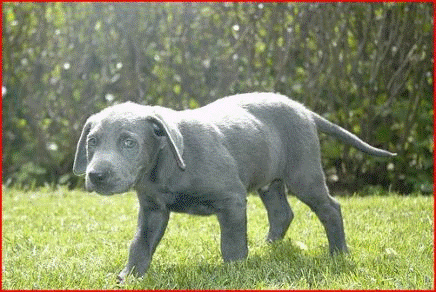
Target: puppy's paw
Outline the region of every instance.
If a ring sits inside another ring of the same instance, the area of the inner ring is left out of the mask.
[[[124,284],[125,278],[124,278],[120,275],[118,275],[116,279],[116,284],[118,285],[122,285]]]
[[[122,285],[124,284],[126,279],[129,274],[129,272],[126,267],[125,269],[124,269],[118,274],[117,279],[117,284]]]

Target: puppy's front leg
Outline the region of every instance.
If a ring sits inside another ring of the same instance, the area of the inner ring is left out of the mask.
[[[245,193],[242,198],[238,195],[233,198],[227,199],[220,208],[221,209],[218,213],[218,218],[221,230],[221,251],[224,261],[232,261],[244,259],[248,256],[247,237],[247,227],[246,204]]]
[[[150,264],[152,256],[166,229],[169,218],[169,210],[165,208],[160,208],[153,204],[144,203],[140,201],[140,205],[138,219],[138,225],[136,234],[130,246],[128,264],[121,272],[118,277],[118,279],[121,283],[130,272],[137,277],[143,276]]]

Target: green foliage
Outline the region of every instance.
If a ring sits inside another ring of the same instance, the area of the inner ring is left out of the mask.
[[[166,233],[156,251],[150,268],[143,279],[128,278],[124,286],[116,285],[116,276],[127,262],[128,245],[135,231],[137,211],[137,199],[133,193],[108,197],[60,188],[55,191],[24,192],[7,188],[3,190],[2,254],[3,258],[2,285],[3,289],[134,289],[362,289],[405,289],[409,290],[434,289],[434,241],[433,198],[417,194],[413,196],[401,196],[383,191],[378,191],[375,196],[356,196],[338,198],[342,206],[347,241],[350,249],[350,255],[331,258],[324,229],[314,213],[305,205],[293,197],[289,198],[295,217],[284,240],[271,244],[264,242],[268,229],[267,214],[258,196],[248,196],[248,234],[249,254],[247,260],[228,264],[223,263],[220,253],[219,225],[215,216],[203,217],[181,214],[172,214]]]
[[[25,187],[64,184],[74,187],[78,182],[71,172],[75,146],[85,119],[91,114],[109,105],[127,100],[147,104],[168,106],[176,109],[195,108],[232,93],[259,91],[273,91],[282,93],[302,102],[315,111],[355,133],[373,145],[399,153],[395,159],[381,160],[369,158],[346,146],[338,146],[336,142],[323,141],[325,166],[331,186],[337,186],[336,179],[352,192],[367,184],[379,185],[406,193],[418,190],[427,193],[432,192],[433,168],[433,14],[432,3],[150,3],[28,3],[8,2],[3,4],[3,183]]]

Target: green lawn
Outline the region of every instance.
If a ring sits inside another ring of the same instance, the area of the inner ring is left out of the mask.
[[[135,231],[138,202],[133,193],[108,197],[63,189],[56,191],[23,192],[3,188],[2,200],[2,271],[3,289],[259,289],[432,289],[434,285],[434,261],[433,252],[434,226],[433,197],[415,196],[404,197],[393,194],[381,196],[337,198],[341,202],[350,254],[333,258],[329,256],[326,236],[321,224],[308,207],[293,197],[288,198],[296,216],[284,240],[273,244],[266,244],[265,239],[268,227],[265,209],[257,196],[249,196],[248,219],[249,255],[247,261],[225,264],[221,259],[219,247],[219,226],[215,217],[200,217],[181,214],[172,214],[167,231],[156,251],[150,269],[142,279],[129,278],[123,286],[116,286],[116,276],[127,260],[128,247]]]

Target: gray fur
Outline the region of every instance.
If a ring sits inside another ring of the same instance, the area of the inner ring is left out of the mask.
[[[74,173],[78,175],[85,174],[87,190],[109,195],[135,189],[140,203],[137,232],[131,244],[128,264],[118,277],[122,281],[130,272],[141,277],[148,268],[154,251],[164,233],[171,211],[202,215],[217,215],[221,230],[221,249],[223,260],[228,261],[244,259],[248,254],[247,243],[246,193],[257,189],[267,210],[270,227],[267,239],[273,241],[283,238],[294,216],[287,201],[286,189],[294,194],[314,211],[324,226],[327,234],[331,253],[347,251],[340,205],[329,194],[321,164],[320,149],[317,128],[333,135],[367,153],[380,156],[392,156],[396,154],[372,147],[347,131],[329,122],[298,103],[278,94],[268,93],[252,93],[227,97],[195,110],[175,111],[161,107],[126,103],[110,107],[92,116],[87,120],[77,146],[74,168]]]

